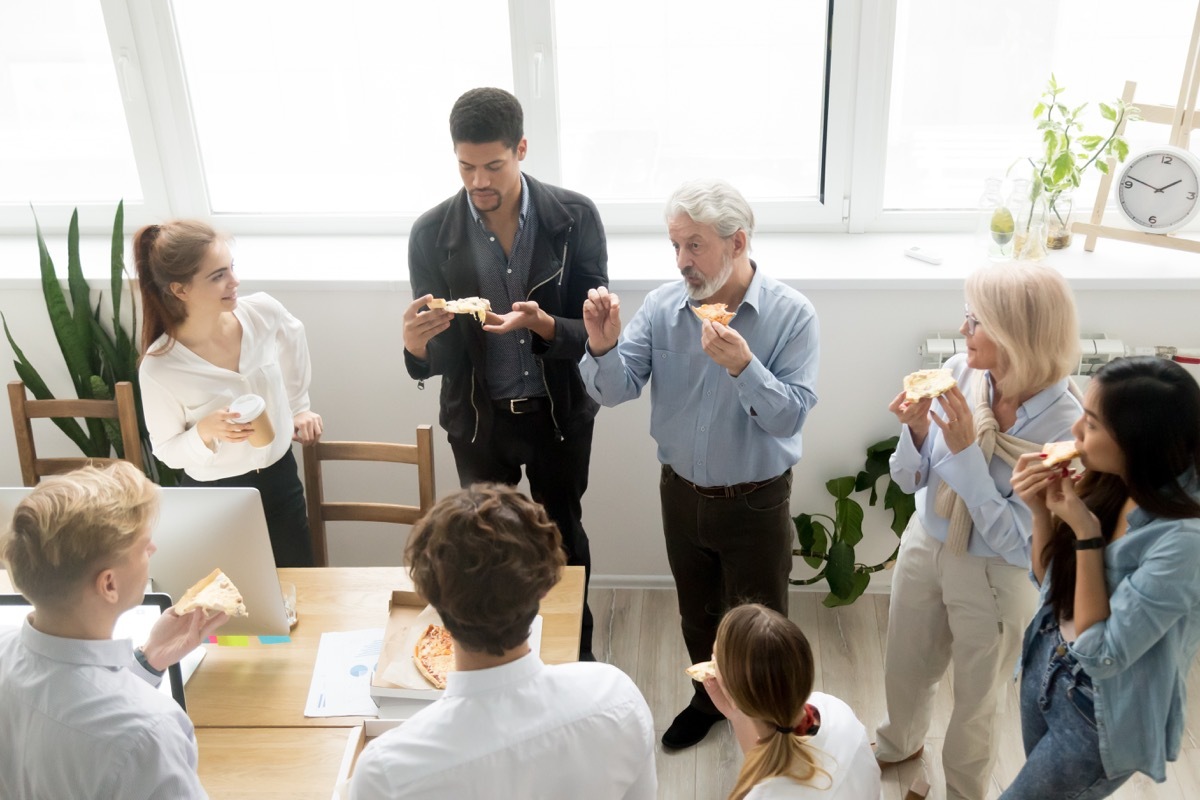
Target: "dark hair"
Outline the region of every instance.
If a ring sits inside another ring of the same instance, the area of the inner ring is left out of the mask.
[[[1200,387],[1186,370],[1173,361],[1156,357],[1146,356],[1117,359],[1105,365],[1091,378],[1098,385],[1099,421],[1109,432],[1125,457],[1125,477],[1087,470],[1078,490],[1088,508],[1098,517],[1105,540],[1110,542],[1122,508],[1128,498],[1157,518],[1178,519],[1200,517],[1200,506],[1177,479],[1191,468],[1200,471]],[[1043,563],[1051,562],[1049,601],[1061,619],[1073,619],[1076,566],[1073,533],[1063,521],[1055,519],[1053,535],[1042,552]]]
[[[496,88],[476,88],[468,91],[457,99],[450,113],[450,128],[453,145],[463,142],[475,144],[483,144],[499,141],[514,152],[523,137],[523,111],[518,99],[509,92]]]
[[[416,589],[437,610],[444,624],[459,645],[471,651],[500,655],[527,640],[542,598],[557,583],[565,558],[557,525],[550,521],[543,507],[511,487],[495,484],[477,484],[440,500],[414,527],[405,552]]]
[[[176,220],[159,225],[147,225],[136,232],[133,244],[134,258],[142,301],[142,352],[146,355],[155,341],[165,333],[170,341],[167,346],[152,355],[160,355],[170,349],[180,324],[187,318],[184,303],[170,289],[172,283],[188,284],[199,270],[210,249],[221,237],[209,224],[196,220]]]

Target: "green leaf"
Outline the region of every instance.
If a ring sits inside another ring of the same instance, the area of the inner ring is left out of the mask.
[[[110,275],[114,330],[120,328],[120,308],[124,271],[123,204],[123,198],[118,204],[115,214],[112,234]]]
[[[1075,168],[1074,161],[1070,153],[1064,152],[1057,157],[1051,166],[1052,170],[1052,175],[1051,180],[1056,184],[1062,184],[1068,177]]]
[[[820,567],[825,560],[827,552],[829,538],[828,531],[824,525],[814,519],[812,520],[813,538],[812,545],[810,549],[814,555],[810,557],[805,558],[806,563],[811,567],[815,568]]]
[[[1101,115],[1104,119],[1111,121],[1116,121],[1117,118],[1117,114],[1113,107],[1105,103],[1099,103],[1099,107]]]
[[[828,608],[832,608],[851,604],[861,596],[869,584],[870,580],[870,573],[861,570],[857,570],[853,575],[851,589],[845,598],[834,595],[831,591],[823,601],[823,605]]]
[[[1109,174],[1109,169],[1106,161],[1098,160],[1095,164],[1096,169],[1105,174]]]
[[[854,489],[856,479],[852,476],[844,476],[827,481],[826,485],[827,491],[836,498],[841,499],[847,497]]]
[[[863,537],[862,525],[864,518],[864,511],[858,502],[848,498],[840,498],[835,502],[836,514],[835,528],[840,539],[851,546],[857,545]]]
[[[797,537],[800,548],[807,550],[811,550],[814,536],[811,515],[807,514],[799,514],[793,518],[793,523],[797,533]]]
[[[1118,162],[1123,162],[1127,157],[1129,153],[1129,146],[1126,140],[1122,138],[1117,138],[1114,142],[1114,146],[1116,153]]]
[[[35,213],[35,224],[39,253],[42,289],[53,330],[79,397],[84,398],[88,397],[84,382],[84,376],[90,373],[88,357],[78,337],[74,323],[50,256]]]
[[[894,533],[898,536],[902,534],[915,510],[915,499],[914,495],[904,492],[895,481],[889,480],[884,499],[884,508],[893,511],[893,520],[891,526]]]
[[[830,548],[827,561],[826,578],[832,593],[843,598],[847,597],[853,589],[854,557],[854,549],[844,541],[835,541]]]
[[[68,230],[68,286],[70,293],[72,308],[72,316],[78,338],[81,344],[81,349],[87,359],[89,372],[95,372],[98,367],[91,341],[91,329],[89,319],[91,310],[90,299],[90,289],[82,273],[79,249],[78,209],[73,211]]]
[[[1032,116],[1035,119],[1040,117],[1044,113],[1046,109],[1046,104],[1039,102],[1033,111]]]
[[[1086,135],[1084,136],[1080,136],[1077,141],[1084,150],[1091,151],[1099,147],[1104,141],[1103,137],[1096,135]]]

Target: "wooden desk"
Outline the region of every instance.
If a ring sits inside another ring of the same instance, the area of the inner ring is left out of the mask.
[[[251,800],[257,798],[294,800],[330,800],[351,728],[196,728],[199,751],[198,775],[203,786],[214,800]]]
[[[290,643],[265,645],[253,638],[247,647],[208,645],[208,653],[188,683],[186,690],[189,715],[197,728],[345,727],[359,724],[360,717],[304,718],[304,708],[322,632],[382,627],[386,624],[389,596],[393,590],[413,588],[404,567],[366,568],[279,569],[280,580],[296,584],[298,625],[292,632]],[[580,632],[584,573],[583,567],[565,567],[562,579],[543,601],[540,611],[543,617],[541,657],[548,664],[577,661]]]

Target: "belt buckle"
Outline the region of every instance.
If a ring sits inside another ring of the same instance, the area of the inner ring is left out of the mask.
[[[508,402],[509,404],[509,410],[512,415],[522,415],[528,413],[527,411],[519,410],[517,404],[520,403],[528,403],[530,398],[510,398]]]

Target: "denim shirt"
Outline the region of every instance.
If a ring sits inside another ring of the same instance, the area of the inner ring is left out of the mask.
[[[1200,643],[1200,519],[1163,520],[1138,507],[1128,515],[1128,533],[1105,548],[1104,559],[1111,616],[1081,632],[1069,650],[1093,682],[1101,760],[1110,779],[1140,770],[1159,782],[1166,781],[1165,762],[1177,760],[1183,731],[1187,675]],[[1028,654],[1033,636],[1052,609],[1048,604],[1049,570],[1041,590],[1041,607],[1026,631],[1024,653]],[[1193,470],[1180,478],[1194,498],[1200,499],[1200,488]]]

